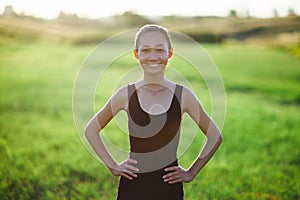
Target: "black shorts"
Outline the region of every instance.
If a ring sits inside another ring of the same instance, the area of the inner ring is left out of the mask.
[[[151,172],[143,173],[139,173],[137,178],[132,179],[134,180],[129,180],[123,177],[120,178],[117,197],[117,200],[183,200],[184,193],[183,190],[183,183],[170,184],[164,182],[162,176],[167,173],[163,171],[165,167],[164,168]],[[177,161],[168,166],[176,166],[178,165]]]

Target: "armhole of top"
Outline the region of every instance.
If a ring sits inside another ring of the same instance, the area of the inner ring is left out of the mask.
[[[127,87],[128,98],[128,102],[129,102],[134,91],[134,86],[131,84],[130,83]]]
[[[128,84],[127,89],[127,93],[128,95],[127,100],[128,102],[126,111],[129,112],[130,102],[130,100],[134,92],[134,85],[132,84]]]
[[[180,105],[181,108],[182,97],[182,94],[183,86],[181,85],[176,84],[176,89],[175,94],[178,101]]]

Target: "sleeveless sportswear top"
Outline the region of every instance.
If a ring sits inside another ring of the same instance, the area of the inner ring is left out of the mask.
[[[135,86],[133,83],[132,85],[128,85],[128,125],[130,144],[130,155],[129,157],[138,161],[137,167],[139,168],[139,173],[150,172],[164,167],[177,161],[177,148],[178,148],[181,123],[181,103],[182,85],[176,85],[170,106],[165,113],[157,114],[150,114],[143,110],[140,104]]]

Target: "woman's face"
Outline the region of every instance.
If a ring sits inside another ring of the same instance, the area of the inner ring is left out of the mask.
[[[153,74],[164,72],[169,59],[172,55],[172,49],[168,50],[168,43],[165,37],[162,33],[161,33],[157,31],[154,32],[150,32],[142,34],[138,43],[138,49],[134,51],[135,56],[139,61],[144,71],[148,73]]]

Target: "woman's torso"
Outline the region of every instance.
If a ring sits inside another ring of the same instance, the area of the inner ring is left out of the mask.
[[[176,154],[179,141],[181,118],[181,108],[180,103],[182,90],[182,86],[176,85],[174,93],[171,99],[170,107],[165,112],[158,114],[150,114],[142,109],[135,85],[128,85],[128,126],[130,141],[130,157],[138,161],[138,167],[141,173],[156,170],[166,166],[171,163],[177,160],[177,156]]]
[[[178,147],[180,131],[181,117],[181,109],[180,102],[181,100],[182,86],[176,85],[174,93],[171,99],[170,105],[166,112],[158,114],[150,114],[144,110],[141,106],[135,85],[128,85],[128,107],[127,111],[128,117],[128,124],[130,144],[130,158],[137,160],[138,164],[135,166],[139,169],[138,176],[132,180],[121,177],[119,185],[117,200],[129,199],[131,200],[142,199],[146,200],[150,199],[165,200],[179,200],[183,199],[183,188],[182,183],[172,184],[165,183],[162,177],[165,173],[164,168],[178,165],[176,152]]]

